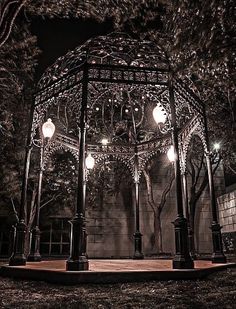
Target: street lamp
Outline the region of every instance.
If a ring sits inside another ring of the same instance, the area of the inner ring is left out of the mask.
[[[87,169],[93,169],[93,168],[95,164],[95,160],[92,156],[91,153],[89,153],[85,160],[85,164]]]
[[[220,143],[216,142],[218,143],[213,144],[215,145],[213,146],[215,151],[218,152],[220,149]]]
[[[167,115],[165,110],[164,109],[159,102],[155,108],[154,107],[153,114],[154,120],[155,120],[157,124],[163,123],[163,124],[165,123],[167,119]]]
[[[40,212],[41,196],[42,185],[43,171],[43,167],[44,145],[44,139],[48,140],[49,139],[54,135],[55,130],[55,126],[50,118],[42,125],[42,130],[43,136],[40,142],[40,165],[38,182],[37,197],[36,207],[35,218],[35,226],[32,231],[31,238],[31,240],[30,253],[28,257],[28,261],[33,261],[37,262],[41,261],[40,248],[40,235],[41,233],[39,227]]]
[[[103,138],[101,141],[102,145],[106,146],[109,142],[107,138]]]
[[[46,138],[51,138],[53,135],[55,131],[55,126],[52,121],[51,118],[47,118],[49,119],[42,125],[42,130],[43,136],[46,140]]]
[[[167,156],[170,162],[174,162],[176,159],[176,154],[174,148],[174,147],[172,144],[167,152]]]

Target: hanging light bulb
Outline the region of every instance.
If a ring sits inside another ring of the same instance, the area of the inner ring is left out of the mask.
[[[106,146],[109,142],[107,138],[103,138],[101,141],[102,145]]]
[[[154,109],[153,111],[153,115],[154,119],[157,124],[161,123],[165,123],[166,121],[167,115],[165,111],[162,107],[161,105],[157,105]]]
[[[93,169],[93,168],[95,164],[95,160],[90,153],[89,155],[88,153],[88,155],[85,160],[85,164],[87,169]]]
[[[217,151],[219,151],[220,147],[220,143],[215,143],[214,145],[214,149]]]
[[[43,134],[44,138],[51,138],[53,135],[55,131],[55,126],[50,118],[48,118],[48,120],[43,124],[42,129]]]
[[[174,162],[176,159],[176,154],[174,148],[174,147],[175,146],[171,145],[167,153],[167,156],[170,162]]]

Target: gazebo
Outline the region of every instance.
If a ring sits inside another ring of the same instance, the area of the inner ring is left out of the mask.
[[[40,240],[39,219],[39,211],[43,171],[50,156],[59,149],[66,149],[74,155],[78,162],[77,200],[74,217],[71,221],[70,256],[67,262],[67,270],[89,270],[89,263],[86,252],[86,227],[85,212],[86,180],[89,174],[86,162],[98,164],[103,160],[117,160],[122,162],[130,172],[135,186],[135,210],[134,259],[143,259],[139,212],[139,194],[140,178],[148,161],[159,152],[172,154],[175,173],[175,182],[177,217],[174,222],[176,251],[173,261],[173,268],[193,268],[193,261],[189,253],[187,222],[184,213],[187,192],[186,171],[186,163],[189,143],[194,134],[201,139],[207,164],[212,217],[212,228],[213,249],[212,262],[226,262],[222,247],[221,230],[218,218],[207,130],[205,106],[196,94],[191,84],[178,79],[173,72],[170,64],[163,50],[153,42],[136,40],[123,33],[112,33],[112,34],[91,39],[81,46],[61,57],[48,69],[39,81],[31,116],[31,127],[29,132],[22,189],[22,195],[19,222],[16,227],[15,245],[9,265],[25,265],[24,240],[26,229],[24,218],[24,207],[27,201],[27,187],[31,152],[34,147],[40,146],[40,164],[37,207],[35,226],[32,232],[32,244],[29,259],[33,261],[41,261],[39,249]],[[49,117],[55,125],[56,131],[45,145],[41,127]],[[153,115],[158,124],[153,121]]]

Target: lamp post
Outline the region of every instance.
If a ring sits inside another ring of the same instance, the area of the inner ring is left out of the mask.
[[[30,253],[28,257],[28,261],[33,261],[37,262],[41,261],[40,248],[40,234],[41,234],[39,226],[40,213],[41,195],[42,185],[43,171],[43,167],[44,145],[44,138],[47,142],[54,134],[55,130],[55,126],[50,118],[43,124],[42,129],[43,136],[40,142],[40,161],[39,176],[38,180],[37,197],[36,207],[35,214],[35,226],[32,231],[31,234],[31,240]]]
[[[209,151],[205,154],[207,166],[209,187],[210,197],[212,216],[212,221],[211,228],[212,232],[213,250],[212,259],[212,263],[226,263],[226,256],[224,255],[221,231],[221,227],[218,221],[218,207],[216,199],[215,192],[213,176],[212,168],[211,155]],[[219,142],[218,143],[214,145],[215,150],[219,152],[220,146]],[[207,138],[207,144],[209,148],[209,142]],[[205,120],[206,122],[206,117]]]
[[[137,145],[135,145],[135,156],[134,160],[135,174],[135,221],[136,229],[134,235],[134,254],[133,259],[143,259],[144,257],[143,253],[142,252],[142,235],[140,231],[140,224],[139,205],[139,188],[140,182],[139,184],[138,167],[138,154]]]
[[[177,217],[173,223],[175,228],[175,240],[176,252],[172,262],[173,268],[178,269],[189,269],[194,268],[194,264],[192,259],[189,253],[188,242],[188,238],[187,221],[183,214],[182,186],[181,183],[180,161],[179,159],[178,136],[178,130],[176,120],[176,115],[174,97],[173,83],[171,78],[169,82],[169,97],[171,116],[172,142],[173,144],[170,148],[167,154],[169,158],[174,164],[175,178],[176,203],[177,209]],[[165,112],[160,105],[154,109],[153,114],[155,120],[157,124],[161,123],[165,123],[167,117]]]

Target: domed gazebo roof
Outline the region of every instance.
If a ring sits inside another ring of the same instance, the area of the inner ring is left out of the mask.
[[[84,44],[67,53],[67,54],[57,59],[57,60],[43,75],[38,84],[39,89],[46,87],[53,81],[57,80],[68,74],[83,65],[85,61],[90,64],[97,64],[121,66],[131,66],[147,68],[154,67],[152,68],[164,69],[168,70],[168,63],[164,51],[155,43],[148,41],[141,41],[131,38],[128,34],[115,32],[105,36],[100,36],[89,40]]]
[[[170,65],[165,53],[161,47],[149,41],[134,39],[124,33],[111,33],[111,34],[90,39],[83,45],[76,48],[57,60],[43,75],[38,84],[38,91],[35,98],[35,106],[33,118],[32,136],[35,136],[46,117],[51,117],[56,126],[56,133],[54,139],[48,147],[54,150],[63,146],[78,153],[77,144],[77,139],[80,134],[79,129],[80,125],[81,111],[85,111],[86,133],[86,139],[88,150],[93,153],[105,153],[100,143],[103,137],[107,137],[110,143],[105,155],[119,153],[118,157],[130,162],[131,169],[134,151],[136,145],[142,162],[140,166],[140,171],[151,156],[158,152],[165,152],[170,144],[170,135],[174,115],[177,127],[181,129],[179,136],[179,146],[184,150],[183,161],[185,161],[188,145],[193,133],[199,135],[206,149],[204,126],[204,105],[188,86],[184,82],[177,79],[170,71]],[[158,106],[167,116],[164,125],[157,127],[152,115],[154,107]]]

